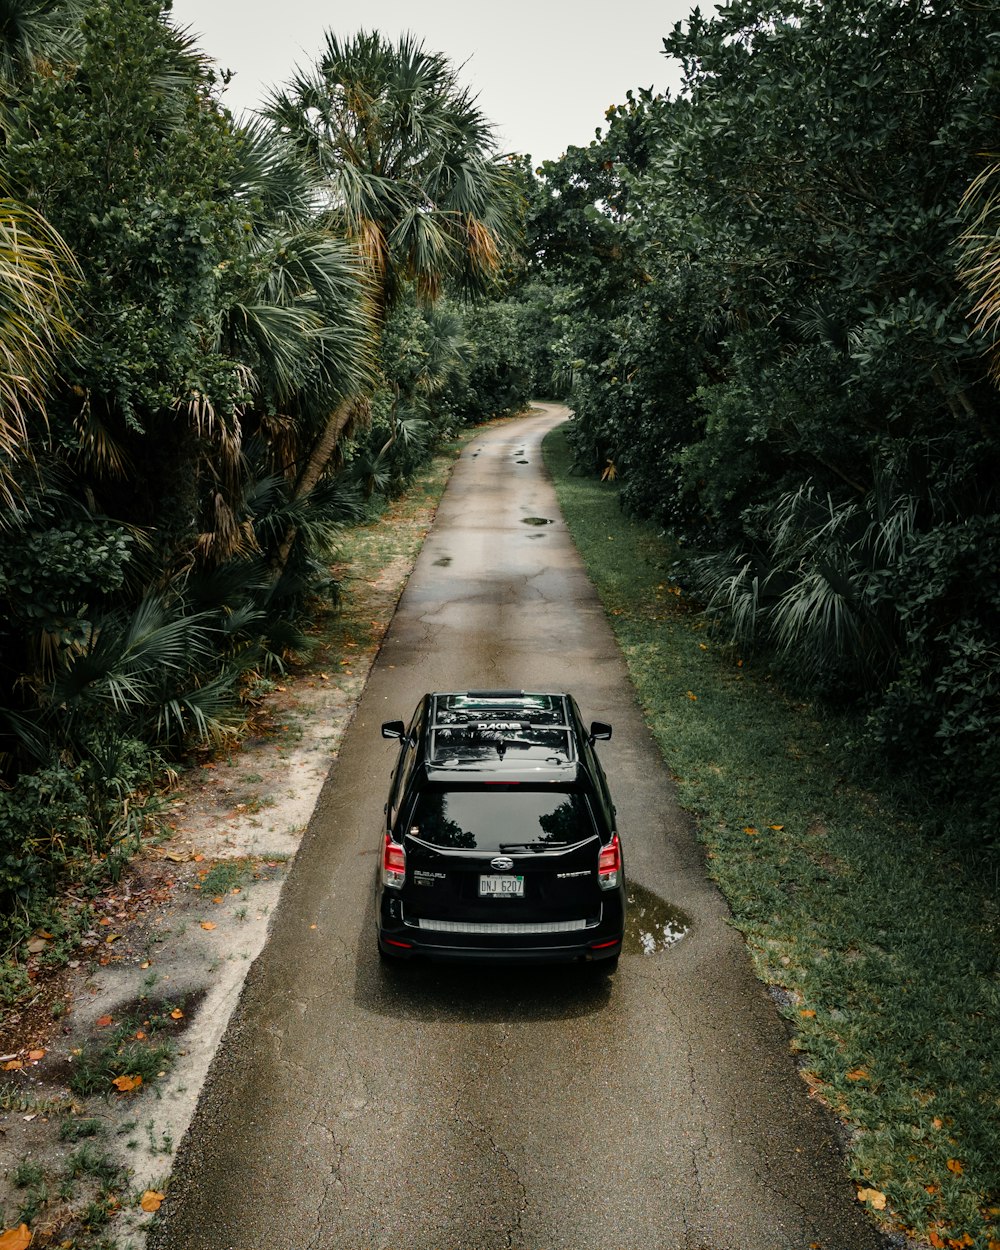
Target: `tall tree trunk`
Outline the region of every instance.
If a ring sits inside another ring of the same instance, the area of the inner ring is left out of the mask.
[[[341,440],[348,428],[364,414],[368,406],[367,397],[353,396],[342,400],[329,416],[321,434],[314,444],[304,468],[297,481],[293,495],[295,501],[307,498],[324,474]],[[293,524],[288,527],[273,559],[271,567],[271,585],[276,585],[283,574],[298,532],[298,527]]]

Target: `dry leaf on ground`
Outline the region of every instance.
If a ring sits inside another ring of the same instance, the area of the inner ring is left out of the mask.
[[[19,1227],[4,1231],[0,1236],[0,1250],[26,1250],[32,1240],[32,1235],[27,1225],[22,1223]]]
[[[164,1199],[165,1195],[161,1192],[153,1190],[146,1190],[142,1197],[140,1203],[142,1210],[148,1213],[154,1213],[158,1211]]]

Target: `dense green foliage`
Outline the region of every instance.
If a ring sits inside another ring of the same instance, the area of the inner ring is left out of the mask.
[[[544,168],[531,213],[535,256],[566,299],[560,355],[573,372],[574,445],[581,464],[622,481],[624,505],[661,523],[683,541],[684,579],[743,642],[777,651],[790,677],[860,710],[866,721],[858,740],[947,793],[973,786],[980,798],[971,831],[995,842],[1000,774],[996,744],[1000,721],[1000,534],[998,396],[983,356],[989,340],[968,320],[974,298],[960,280],[964,196],[993,144],[1000,94],[1000,56],[992,6],[942,0],[761,3],[733,0],[711,18],[697,15],[663,42],[684,65],[684,92],[677,100],[639,96],[610,111],[604,137]],[[989,280],[986,244],[996,217],[980,216],[979,274]]]
[[[141,826],[139,795],[163,755],[235,731],[248,678],[306,643],[302,627],[313,604],[335,593],[328,566],[341,526],[359,515],[367,492],[398,488],[462,410],[439,415],[434,400],[454,382],[469,390],[465,322],[471,312],[417,306],[410,292],[459,291],[498,266],[516,215],[505,164],[491,154],[489,126],[457,85],[448,61],[409,43],[361,42],[355,50],[390,76],[406,60],[417,63],[416,85],[426,89],[430,66],[446,91],[428,93],[439,145],[429,158],[426,131],[409,142],[410,158],[373,176],[386,206],[384,267],[374,271],[365,231],[329,206],[339,179],[359,185],[345,154],[326,142],[320,159],[285,117],[235,126],[199,53],[171,24],[160,0],[67,0],[28,5],[11,0],[0,26],[0,246],[0,832],[0,937],[24,932],[63,871],[113,860]],[[438,169],[439,217],[424,211],[435,161],[450,150],[449,179]],[[373,143],[381,123],[388,152],[397,132],[385,115],[365,121]],[[429,236],[435,221],[452,242],[450,250]],[[382,319],[398,310],[380,350]],[[423,107],[412,91],[401,107]]]

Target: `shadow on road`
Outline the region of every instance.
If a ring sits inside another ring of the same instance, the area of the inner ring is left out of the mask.
[[[526,1022],[577,1018],[604,1010],[610,998],[615,978],[603,974],[597,965],[522,965],[502,966],[453,964],[418,961],[383,962],[377,955],[373,899],[366,909],[363,932],[358,944],[354,1001],[361,1010],[398,1020],[443,1021],[474,1023]]]

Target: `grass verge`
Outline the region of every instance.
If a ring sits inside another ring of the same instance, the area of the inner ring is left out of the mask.
[[[1000,1036],[998,903],[995,885],[922,831],[921,823],[891,801],[850,781],[844,730],[817,707],[790,700],[764,670],[753,667],[715,639],[669,578],[674,549],[658,530],[622,516],[614,484],[573,476],[564,427],[550,434],[543,448],[564,515],[606,609],[646,716],[705,846],[707,869],[724,893],[756,966],[790,1025],[791,1043],[810,1094],[826,1103],[848,1127],[848,1165],[861,1199],[894,1225],[936,1247],[1000,1250],[1000,1107],[995,1064]]]

